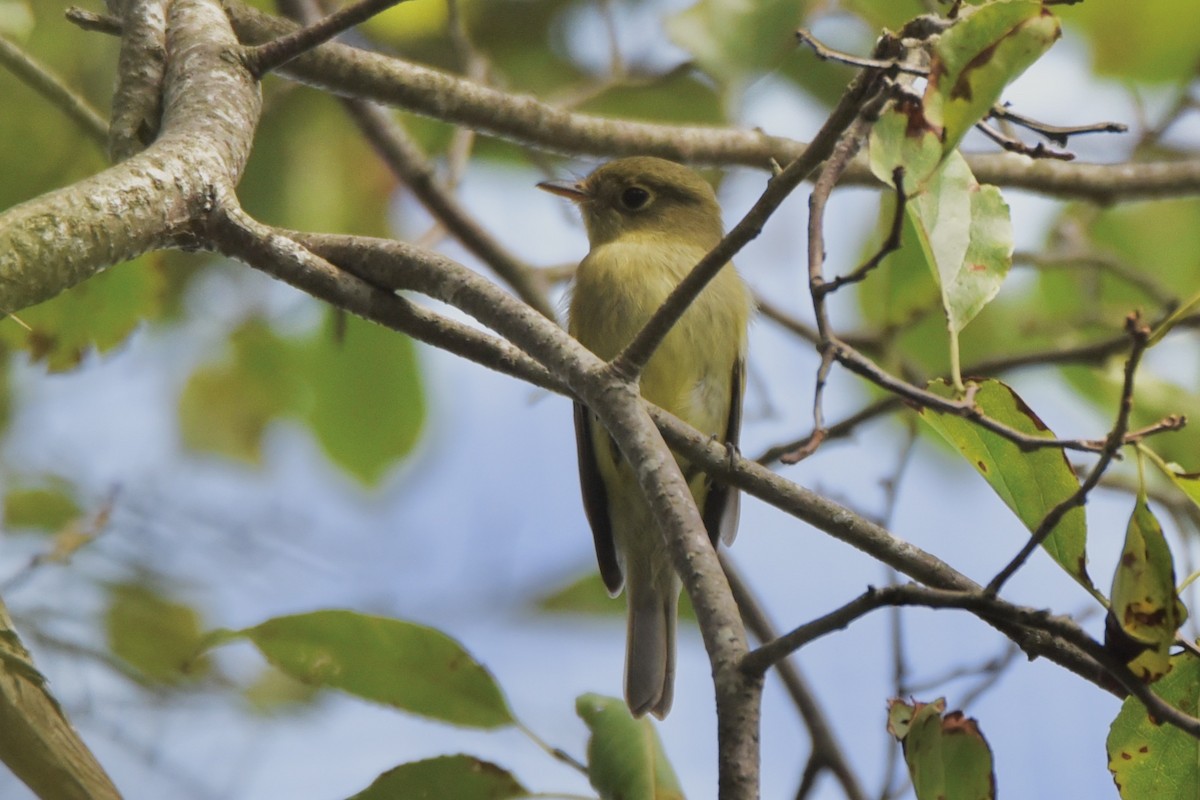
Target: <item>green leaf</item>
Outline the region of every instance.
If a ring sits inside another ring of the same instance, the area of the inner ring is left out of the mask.
[[[609,595],[598,572],[592,570],[564,586],[541,597],[536,601],[536,607],[540,610],[555,613],[585,614],[609,616],[623,616],[626,611],[625,603],[616,601]],[[679,619],[695,619],[695,612],[686,593],[681,593],[677,615]]]
[[[239,631],[214,630],[205,641],[209,647],[241,637],[252,642],[272,665],[305,684],[335,688],[365,699],[456,725],[486,729],[511,725],[514,721],[503,694],[490,673],[457,642],[435,629],[409,622],[343,610],[328,610],[275,618]]]
[[[198,612],[190,606],[177,601],[151,587],[136,583],[128,582],[109,586],[109,603],[105,618],[105,627],[109,647],[112,653],[133,667],[145,678],[156,683],[175,684],[207,674],[211,666],[207,660],[195,658],[201,642],[202,621]]]
[[[698,0],[694,5],[667,18],[666,29],[672,41],[689,52],[702,69],[717,80],[730,81],[741,80],[753,74],[774,69],[796,48],[793,33],[804,18],[808,3],[804,0],[762,0],[750,4],[741,0]]]
[[[940,698],[932,703],[914,702],[911,706],[897,699],[890,701],[888,729],[901,743],[917,800],[994,800],[995,784],[990,747],[980,731],[976,720],[964,716],[960,710],[942,716],[946,702]]]
[[[301,408],[301,417],[312,429],[327,455],[337,464],[370,486],[378,482],[390,467],[414,448],[425,418],[424,396],[415,349],[410,338],[355,316],[344,316],[344,326],[338,334],[338,318],[330,313],[324,330],[305,341],[292,345],[310,401]]]
[[[253,464],[260,464],[262,439],[268,425],[279,417],[291,417],[309,426],[331,460],[368,485],[377,483],[391,466],[414,448],[425,418],[424,396],[414,347],[410,338],[352,316],[339,317],[331,311],[323,328],[299,339],[285,339],[274,333],[263,319],[249,319],[230,338],[232,353],[226,362],[201,368],[190,379],[180,400],[180,419],[185,443],[194,448],[217,453]]]
[[[920,192],[942,164],[943,148],[939,133],[926,119],[921,105],[910,99],[905,98],[889,106],[872,128],[868,141],[869,164],[873,174],[887,185],[894,186],[893,173],[898,166],[905,169],[903,186],[909,195]]]
[[[1170,668],[1169,649],[1175,640],[1176,632],[1187,619],[1187,611],[1176,594],[1173,560],[1160,525],[1147,503],[1143,489],[1139,494],[1128,525],[1120,562],[1115,572],[1111,594],[1111,617],[1124,634],[1146,648],[1128,663],[1131,669],[1145,682],[1158,681]]]
[[[1171,725],[1166,725],[1150,716],[1145,707],[1135,696],[1124,699],[1121,710],[1111,725],[1106,745],[1109,761],[1108,767],[1123,800],[1194,800],[1200,781],[1200,741]],[[1154,692],[1171,705],[1192,716],[1200,715],[1200,659],[1186,652],[1172,658],[1169,673],[1154,686]]]
[[[89,351],[107,352],[125,341],[143,321],[157,318],[163,306],[164,282],[157,255],[148,255],[133,261],[115,266],[43,303],[22,310],[18,316],[22,325],[11,318],[0,320],[0,341],[14,348],[27,351],[34,361],[44,361],[51,371],[60,372],[76,367]]]
[[[58,532],[84,513],[77,503],[69,486],[61,482],[55,482],[50,485],[27,488],[10,488],[4,498],[4,528],[8,530],[25,528],[48,532]]]
[[[1124,81],[1167,82],[1184,85],[1194,77],[1196,67],[1195,0],[1156,0],[1156,2],[1130,5],[1124,3],[1086,2],[1061,9],[1067,25],[1085,34],[1089,43],[1093,66],[1097,73]]]
[[[269,666],[262,670],[256,679],[242,690],[242,697],[253,711],[261,716],[273,715],[310,706],[317,694],[317,687],[303,683],[276,668]],[[210,640],[206,639],[204,644],[209,644]]]
[[[1031,532],[1037,529],[1047,513],[1078,490],[1079,483],[1062,450],[1044,447],[1025,452],[1015,443],[957,416],[924,409],[920,416],[962,455],[985,479],[997,494]],[[1082,507],[1074,507],[1066,513],[1043,543],[1043,547],[1060,566],[1095,597],[1102,600],[1087,572],[1086,539],[1086,520]],[[1053,434],[1011,388],[996,379],[977,383],[975,405],[987,416],[1027,435],[1054,439]],[[955,393],[942,380],[929,383],[929,391],[951,398]]]
[[[401,765],[381,775],[366,789],[352,796],[349,800],[440,800],[451,798],[455,800],[503,800],[528,796],[529,792],[511,773],[493,763],[462,754],[439,757]]]
[[[999,0],[966,11],[959,21],[937,39],[933,49],[931,71],[924,98],[925,115],[930,125],[942,132],[943,153],[949,156],[965,135],[999,100],[1004,88],[1042,55],[1062,35],[1058,19],[1043,7],[1041,0]]]
[[[683,800],[684,795],[654,727],[648,718],[634,719],[623,700],[593,694],[585,694],[576,699],[576,711],[591,731],[587,752],[589,781],[603,800]]]
[[[951,332],[959,333],[998,292],[1011,265],[1013,239],[1008,207],[996,187],[978,185],[963,157],[955,152],[945,163],[941,171],[928,183],[927,190],[909,201],[908,208],[920,242],[941,289],[943,302]]]

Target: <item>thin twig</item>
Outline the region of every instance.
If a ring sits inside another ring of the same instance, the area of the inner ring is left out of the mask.
[[[6,68],[16,77],[47,100],[75,123],[90,140],[99,146],[102,152],[107,151],[108,124],[86,99],[77,93],[52,71],[4,37],[0,35],[0,66]]]
[[[392,6],[397,5],[406,0],[359,0],[359,2],[343,7],[314,23],[259,45],[246,48],[243,54],[244,63],[253,74],[260,77],[286,64],[295,58]]]
[[[1036,133],[1061,146],[1066,146],[1071,136],[1099,133],[1124,133],[1128,131],[1128,125],[1116,122],[1102,122],[1073,126],[1060,126],[1044,123],[1014,112],[1006,106],[997,105],[992,108],[989,114],[990,117],[1007,121]]]
[[[494,270],[526,302],[550,319],[555,319],[555,310],[549,301],[539,273],[514,255],[487,231],[466,211],[452,194],[442,189],[431,165],[405,130],[383,109],[365,101],[350,99],[342,99],[347,111],[379,155],[439,222],[443,225],[472,253]]]
[[[1085,503],[1088,495],[1098,483],[1103,474],[1122,447],[1126,445],[1129,419],[1132,410],[1135,376],[1137,368],[1148,344],[1150,329],[1135,312],[1127,320],[1127,331],[1132,341],[1131,351],[1125,366],[1124,381],[1116,420],[1103,446],[1098,461],[1077,490],[1047,513],[1030,538],[1016,555],[989,583],[985,590],[992,595],[997,594],[1004,584],[1026,561],[1035,549],[1042,545],[1069,511]]]
[[[827,47],[805,29],[799,29],[794,33],[798,43],[809,46],[820,60],[831,61],[861,68],[877,70],[884,73],[905,73],[923,77],[927,77],[930,73],[927,68],[912,65],[896,60],[886,60],[856,56]]]
[[[821,284],[817,290],[824,294],[832,293],[845,285],[860,282],[883,261],[886,256],[900,249],[902,243],[901,239],[908,197],[903,185],[904,169],[901,165],[894,169],[892,177],[895,190],[895,206],[889,233],[885,240],[870,258],[850,273],[836,277],[832,280]]]
[[[974,124],[977,129],[1005,150],[1027,156],[1034,159],[1051,159],[1063,161],[1070,161],[1075,159],[1075,154],[1067,151],[1055,150],[1046,146],[1044,142],[1038,142],[1034,145],[1030,145],[1014,137],[1009,136],[984,121]]]

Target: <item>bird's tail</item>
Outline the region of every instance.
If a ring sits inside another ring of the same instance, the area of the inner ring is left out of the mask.
[[[627,704],[634,715],[639,717],[649,712],[660,719],[665,717],[672,705],[675,661],[676,620],[679,588],[677,583],[669,588],[660,586],[652,581],[627,580],[628,621],[625,678],[625,692]]]

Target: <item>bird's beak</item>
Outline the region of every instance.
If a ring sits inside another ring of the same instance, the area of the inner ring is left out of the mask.
[[[537,188],[578,203],[589,199],[589,195],[583,189],[580,182],[562,181],[546,181],[537,184]]]

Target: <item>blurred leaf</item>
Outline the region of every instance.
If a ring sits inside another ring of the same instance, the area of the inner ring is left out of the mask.
[[[0,210],[95,173],[107,166],[107,156],[53,105],[4,69],[0,69],[0,96],[3,100],[3,111],[0,115],[0,139],[6,144],[0,150]],[[25,29],[20,35],[22,48],[51,70],[67,85],[90,100],[97,108],[105,109],[112,92],[119,42],[117,38],[83,31],[66,21],[61,7],[50,3],[27,4],[16,0],[6,0],[1,8],[6,23]],[[24,16],[33,13],[32,20]]]
[[[28,3],[23,0],[0,0],[0,35],[19,41],[26,39],[32,31],[34,26],[34,17]]]
[[[456,725],[487,729],[511,725],[514,721],[502,692],[488,671],[454,640],[434,629],[408,622],[342,610],[329,610],[274,618],[253,627],[236,631],[222,630],[209,633],[204,642],[209,648],[241,637],[252,642],[274,666],[306,684],[339,689],[361,698]]]
[[[224,363],[203,367],[192,375],[180,400],[180,419],[185,442],[195,449],[214,452],[253,464],[260,464],[262,439],[269,422],[288,415],[309,426],[329,458],[366,484],[375,484],[393,464],[413,449],[425,419],[425,404],[415,350],[410,338],[350,315],[345,318],[345,326],[339,335],[335,312],[330,312],[322,329],[297,339],[279,337],[260,319],[250,319],[231,336],[232,356]]]
[[[509,89],[545,96],[575,84],[584,75],[579,67],[563,54],[569,49],[566,40],[575,29],[567,24],[569,11],[581,7],[573,0],[486,0],[468,6],[467,20],[472,41],[487,58],[490,66],[502,77],[502,81]]]
[[[50,485],[27,488],[9,488],[4,498],[4,528],[10,531],[14,529],[33,529],[47,533],[59,531],[84,513],[75,500],[71,488],[64,482],[55,482]]]
[[[1136,429],[1155,423],[1169,415],[1182,414],[1194,420],[1200,412],[1200,396],[1158,376],[1148,368],[1139,369],[1133,408],[1130,417],[1130,428]],[[1062,372],[1081,400],[1088,401],[1105,413],[1111,413],[1118,407],[1124,379],[1124,355],[1117,355],[1098,366],[1072,366],[1063,368]],[[1166,432],[1155,436],[1153,440],[1154,451],[1167,462],[1195,463],[1200,441],[1200,431],[1194,426],[1185,426],[1181,430]]]
[[[1143,646],[1144,650],[1129,662],[1129,668],[1145,682],[1157,682],[1170,668],[1169,649],[1175,640],[1176,632],[1187,619],[1187,611],[1176,594],[1173,560],[1159,523],[1149,507],[1143,490],[1139,494],[1128,525],[1121,557],[1114,575],[1111,594],[1111,617],[1123,633]]]
[[[162,308],[164,280],[158,255],[151,254],[135,260],[115,266],[47,301],[21,311],[18,316],[23,326],[11,318],[0,319],[0,341],[12,348],[28,351],[33,361],[44,361],[52,372],[64,371],[77,366],[90,349],[104,353],[123,343],[143,321],[157,318]]]
[[[200,368],[190,377],[181,396],[179,413],[182,436],[186,445],[197,450],[212,452],[253,464],[260,464],[262,437],[267,425],[275,417],[295,409],[300,385],[299,370],[294,354],[262,319],[250,319],[230,336],[231,357],[223,363]]]
[[[449,755],[401,765],[381,775],[365,790],[352,796],[350,800],[440,800],[452,798],[456,800],[504,800],[529,796],[529,791],[508,771],[492,763],[466,755]]]
[[[590,731],[587,753],[589,781],[603,800],[683,800],[684,795],[652,722],[648,718],[636,719],[631,715],[624,701],[595,694],[585,694],[576,699],[576,711]]]
[[[1063,19],[1070,26],[1083,33],[1089,40],[1093,66],[1097,73],[1126,81],[1132,81],[1184,83],[1195,75],[1198,54],[1195,32],[1196,7],[1193,0],[1158,0],[1152,3],[1125,4],[1088,2],[1062,8]]]
[[[899,30],[905,22],[928,11],[926,5],[919,0],[842,0],[841,6],[847,11],[862,19],[873,29],[885,27],[892,30]]]
[[[1005,86],[1021,74],[1043,54],[1062,34],[1056,17],[1043,7],[1041,0],[998,0],[966,11],[952,27],[937,38],[933,48],[931,70],[924,97],[925,117],[934,129],[941,131],[943,152],[947,156],[956,149],[963,137],[998,102]]]
[[[626,612],[625,603],[610,597],[598,572],[592,570],[568,584],[541,597],[536,602],[536,606],[539,610],[557,613],[567,613],[612,616],[623,616]],[[695,619],[695,613],[687,593],[683,592],[680,596],[677,617],[681,619]]]
[[[1200,741],[1183,731],[1152,717],[1140,700],[1130,695],[1123,702],[1121,710],[1111,725],[1106,745],[1109,761],[1108,767],[1123,800],[1194,800],[1200,781]],[[1166,702],[1192,716],[1200,715],[1200,659],[1185,652],[1171,658],[1170,672],[1154,686],[1154,692]]]
[[[683,124],[721,123],[724,119],[721,98],[712,86],[693,75],[677,71],[645,84],[629,85],[618,84],[580,106],[581,111],[609,117],[628,117]]]
[[[671,15],[666,21],[666,30],[672,41],[689,52],[702,69],[720,81],[738,81],[758,73],[775,69],[795,48],[794,32],[804,19],[808,0],[762,0],[752,3],[741,0],[698,0],[691,7]]]
[[[1032,533],[1050,511],[1078,490],[1079,483],[1062,449],[1042,447],[1025,453],[1015,443],[959,417],[923,409],[919,415],[961,454],[987,481],[997,494]],[[1043,543],[1043,547],[1060,566],[1095,597],[1102,600],[1087,572],[1086,539],[1086,519],[1081,506],[1067,512]],[[979,382],[974,399],[977,407],[987,416],[1027,435],[1048,438],[1055,436],[1010,387],[996,380]],[[953,397],[953,390],[938,379],[929,385],[929,390],[945,397]]]
[[[195,658],[201,639],[202,624],[199,613],[191,607],[172,599],[153,588],[139,583],[128,582],[109,586],[109,604],[106,612],[105,625],[109,648],[113,653],[134,668],[145,678],[155,683],[174,684],[207,674],[211,666],[207,660]]]
[[[321,333],[291,345],[311,402],[302,406],[301,417],[312,429],[327,455],[337,464],[368,485],[377,483],[390,467],[414,448],[425,419],[425,401],[413,341],[402,334],[347,314],[340,338],[335,332],[337,322],[331,312]]]
[[[1071,206],[1055,222],[1055,227],[1077,241],[1076,248],[1120,259],[1132,274],[1159,286],[1161,291],[1180,299],[1191,296],[1200,284],[1200,259],[1195,258],[1200,249],[1200,198],[1188,198],[1131,203],[1096,211],[1093,207]],[[1041,269],[1038,296],[1050,313],[1060,315],[1068,313],[1077,320],[1082,310],[1092,317],[1113,320],[1118,326],[1131,309],[1152,307],[1156,300],[1141,286],[1111,269],[1093,270]]]
[[[333,96],[299,87],[270,93],[247,167],[238,188],[239,198],[248,212],[268,223],[295,229],[383,236],[389,234],[388,212],[395,180],[366,142]]]
[[[433,36],[444,32],[449,15],[447,0],[421,0],[421,2],[402,2],[377,14],[358,27],[374,40],[393,46],[399,46],[409,41]],[[472,0],[457,0],[460,6],[460,13],[473,4]],[[343,1],[342,6],[351,4]]]
[[[270,715],[310,706],[318,691],[317,687],[304,683],[273,667],[269,666],[262,670],[254,682],[244,688],[241,694],[252,710],[261,715]]]
[[[916,797],[920,800],[993,800],[996,794],[991,750],[974,719],[965,717],[961,711],[954,711],[942,717],[946,702],[941,698],[931,703],[915,702],[911,706],[895,698],[889,702],[888,731],[901,743]]]

